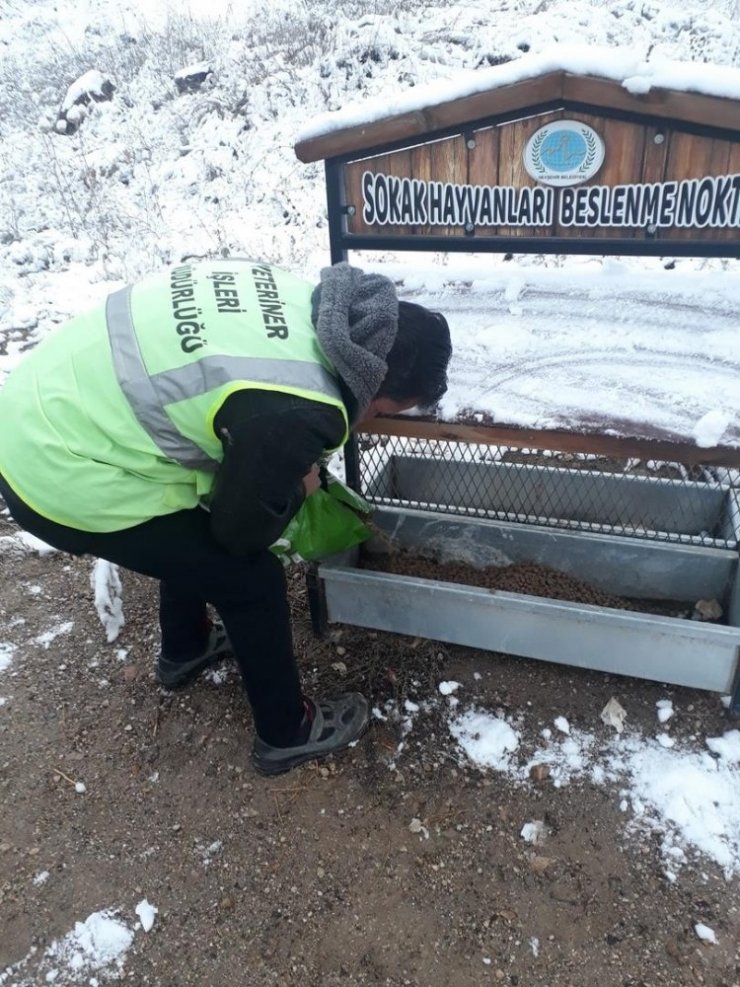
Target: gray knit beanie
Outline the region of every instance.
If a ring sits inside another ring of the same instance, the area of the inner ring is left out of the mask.
[[[332,364],[357,401],[355,420],[361,420],[367,408],[380,389],[387,372],[386,357],[394,342],[398,327],[398,301],[395,286],[389,278],[376,274],[368,274],[344,262],[321,270],[321,281],[312,294],[312,317],[320,344]]]

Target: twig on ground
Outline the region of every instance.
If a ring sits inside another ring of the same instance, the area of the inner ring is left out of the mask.
[[[59,768],[50,766],[49,770],[58,775],[72,785],[76,787],[77,782],[66,774]]]

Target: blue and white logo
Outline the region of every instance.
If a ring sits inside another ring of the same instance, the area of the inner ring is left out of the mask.
[[[568,186],[583,183],[597,173],[603,162],[605,152],[603,140],[591,127],[579,121],[563,120],[545,125],[535,132],[527,143],[523,154],[524,165],[529,175],[542,184],[553,186]]]

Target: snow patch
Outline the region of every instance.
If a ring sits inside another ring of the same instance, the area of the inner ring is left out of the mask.
[[[207,845],[200,842],[196,842],[196,848],[201,855],[202,861],[204,867],[209,867],[215,857],[220,853],[223,848],[223,841],[217,840]]]
[[[151,904],[145,898],[135,906],[135,911],[140,920],[142,928],[145,932],[149,932],[153,928],[155,917],[158,912],[157,908]]]
[[[698,938],[705,942],[716,944],[718,941],[714,930],[702,923],[696,923],[694,927],[695,932]]]
[[[627,832],[659,834],[669,879],[675,878],[675,869],[687,861],[687,851],[698,851],[715,862],[729,879],[740,871],[740,729],[705,741],[709,751],[684,749],[635,733],[618,735],[602,742],[592,734],[571,728],[570,734],[546,739],[544,745],[527,756],[521,735],[499,716],[478,709],[454,716],[449,722],[450,732],[470,760],[480,767],[497,770],[520,783],[528,784],[530,767],[548,763],[552,782],[556,788],[585,777],[597,785],[620,784],[619,808],[630,815]]]
[[[66,621],[61,623],[56,627],[51,629],[36,636],[33,640],[34,643],[39,644],[45,649],[48,649],[50,645],[57,637],[70,633],[74,626],[74,621]]]
[[[727,732],[721,737],[707,738],[706,742],[708,749],[721,758],[726,765],[740,765],[740,729],[734,729]]]
[[[544,821],[540,820],[535,820],[528,823],[524,824],[520,832],[521,838],[527,842],[534,844],[542,842],[546,835],[546,827]]]
[[[702,416],[696,423],[692,431],[693,437],[697,445],[703,448],[718,446],[725,432],[732,421],[732,415],[720,410],[711,410]]]
[[[9,642],[0,642],[0,672],[5,671],[10,665],[12,657],[17,649],[16,645]]]
[[[439,684],[439,692],[444,696],[450,696],[461,687],[461,683],[452,680],[448,681],[444,681]]]
[[[483,711],[472,711],[463,714],[449,723],[449,730],[470,759],[478,765],[504,771],[508,770],[511,754],[517,750],[520,740],[518,735],[505,719],[493,716]]]
[[[94,591],[94,599],[96,610],[106,632],[106,638],[109,643],[117,638],[124,623],[123,605],[121,596],[122,586],[117,566],[99,558],[94,564],[91,575],[91,585]]]
[[[6,552],[10,554],[15,553],[33,553],[43,556],[57,551],[57,550],[32,534],[24,531],[20,531],[13,535],[0,537],[0,553]]]

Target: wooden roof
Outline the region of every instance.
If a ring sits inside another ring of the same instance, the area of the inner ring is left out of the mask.
[[[448,101],[335,130],[297,143],[295,149],[297,157],[305,163],[361,152],[396,142],[414,142],[436,132],[449,130],[490,117],[514,113],[553,102],[590,104],[590,106],[689,124],[715,127],[740,132],[740,116],[737,99],[662,88],[652,88],[645,94],[632,94],[621,83],[599,77],[578,75],[561,70],[551,72]]]

